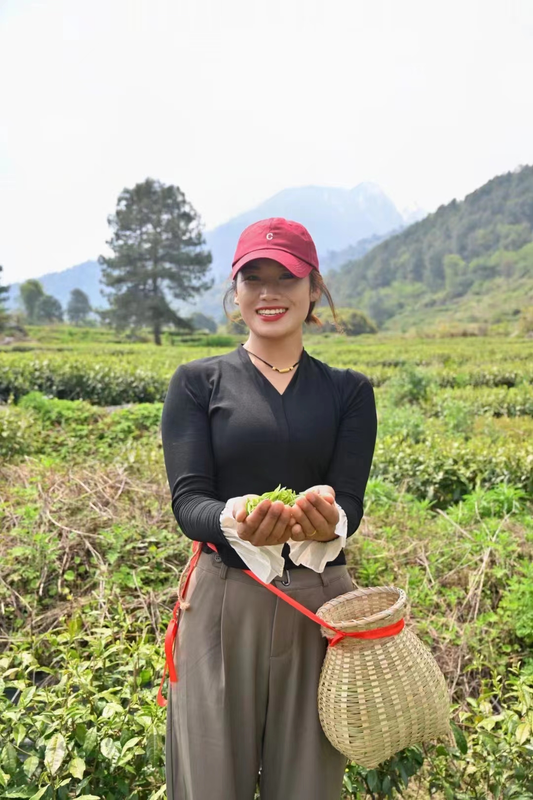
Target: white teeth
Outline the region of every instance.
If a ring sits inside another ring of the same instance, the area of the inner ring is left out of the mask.
[[[257,314],[264,315],[274,315],[282,313],[286,311],[288,309],[282,308],[278,309],[266,310],[258,310]]]

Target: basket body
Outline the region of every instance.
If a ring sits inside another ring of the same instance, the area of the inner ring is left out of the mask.
[[[449,734],[450,703],[445,679],[430,651],[412,632],[404,628],[399,634],[385,638],[368,640],[346,638],[327,650],[320,677],[318,695],[319,718],[325,734],[333,746],[351,760],[366,768],[373,768],[405,747]],[[404,591],[391,587],[379,587],[353,591],[335,598],[322,606],[317,612],[318,617],[344,631],[361,631],[379,628],[397,621],[404,616],[406,599]],[[334,634],[322,626],[322,634],[330,639]]]

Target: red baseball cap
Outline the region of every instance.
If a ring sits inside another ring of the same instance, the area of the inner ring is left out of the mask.
[[[276,217],[258,221],[250,225],[241,233],[237,246],[232,264],[231,278],[234,279],[239,269],[252,260],[259,258],[269,258],[277,261],[298,277],[304,277],[310,273],[312,269],[319,270],[318,256],[314,242],[306,228],[299,223],[283,218]]]

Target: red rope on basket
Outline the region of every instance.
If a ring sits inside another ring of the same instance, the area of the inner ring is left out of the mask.
[[[393,624],[365,631],[346,632],[340,631],[332,625],[328,623],[276,587],[263,581],[250,570],[242,570],[267,589],[275,594],[297,610],[318,624],[334,632],[335,636],[328,639],[328,646],[334,647],[345,638],[353,638],[365,640],[385,638],[399,634],[403,630],[405,622],[403,618]],[[178,599],[168,626],[165,638],[165,648],[166,662],[157,698],[158,704],[163,707],[167,705],[162,693],[165,678],[168,669],[170,683],[176,683],[178,679],[174,663],[173,652],[179,621],[178,612],[180,605],[180,600]],[[190,562],[182,593],[184,599],[191,574],[196,566],[202,551],[200,542],[193,542],[193,557]],[[207,543],[213,551],[218,552],[216,545]]]

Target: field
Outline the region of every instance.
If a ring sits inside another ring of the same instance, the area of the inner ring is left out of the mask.
[[[234,349],[239,338],[196,336],[168,339],[163,347],[121,340],[108,331],[34,328],[31,341],[0,350],[0,771],[0,798],[164,799],[164,710],[157,707],[156,696],[163,665],[163,636],[175,598],[179,574],[190,553],[190,540],[180,533],[171,512],[159,431],[161,409],[170,376],[180,363]],[[334,366],[354,368],[367,374],[375,386],[379,421],[378,441],[365,501],[365,518],[345,550],[350,571],[358,586],[393,584],[406,590],[410,605],[409,625],[430,646],[447,679],[452,699],[455,739],[412,748],[374,770],[347,768],[343,798],[427,797],[454,800],[533,797],[533,339],[486,337],[432,339],[392,338],[382,335],[347,338],[326,334],[303,341],[310,354]]]

